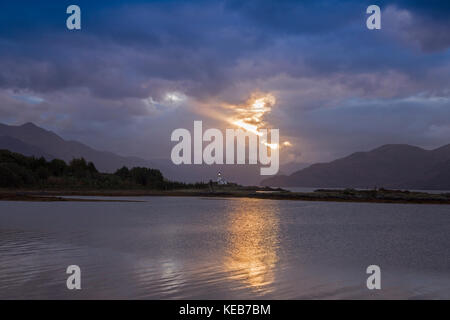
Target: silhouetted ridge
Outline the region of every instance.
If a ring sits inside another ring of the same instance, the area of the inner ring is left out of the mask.
[[[141,159],[133,157],[123,157],[110,152],[96,150],[88,146],[76,141],[69,141],[65,140],[53,132],[46,130],[35,125],[34,123],[29,122],[19,126],[13,126],[0,124],[0,135],[10,137],[21,141],[27,145],[34,147],[35,154],[29,154],[29,149],[21,149],[18,145],[10,150],[24,154],[38,157],[42,156],[46,158],[50,155],[68,162],[75,158],[82,158],[94,162],[101,171],[108,172],[112,172],[123,166],[133,167],[134,166],[151,167],[155,166],[151,162]],[[4,145],[0,144],[0,149],[9,149]]]
[[[294,187],[319,187],[354,188],[371,188],[376,187],[418,189],[450,189],[450,144],[433,150],[426,150],[419,147],[403,144],[387,144],[367,152],[357,152],[345,157],[326,163],[315,164],[287,176],[278,176],[263,180],[262,185],[267,186]]]

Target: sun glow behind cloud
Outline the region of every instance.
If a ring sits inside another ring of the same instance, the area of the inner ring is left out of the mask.
[[[262,133],[258,131],[258,126],[247,123],[243,120],[236,120],[231,123],[239,127],[255,134],[259,136],[262,136]]]
[[[260,129],[267,128],[268,124],[265,120],[265,116],[271,112],[272,108],[276,103],[276,99],[275,96],[269,93],[253,93],[249,99],[245,103],[238,105],[226,105],[227,109],[232,109],[235,114],[227,120],[228,122],[246,131],[250,132],[259,136],[263,135],[260,131]],[[281,145],[268,143],[263,140],[263,144],[272,149],[277,149],[283,146],[287,147],[293,145],[288,141],[284,141]]]
[[[239,128],[247,132],[249,132],[261,137],[263,136],[262,129],[268,129],[273,128],[269,121],[267,116],[270,114],[277,101],[275,96],[271,93],[253,92],[247,100],[239,104],[233,104],[221,101],[219,102],[212,100],[196,104],[195,110],[197,113]],[[289,141],[285,141],[279,144],[272,144],[262,140],[262,143],[273,150],[291,147],[294,145]],[[216,105],[215,109],[210,107]]]

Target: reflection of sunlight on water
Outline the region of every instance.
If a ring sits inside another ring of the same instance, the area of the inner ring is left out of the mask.
[[[230,219],[227,227],[229,234],[228,245],[224,263],[225,270],[229,275],[229,279],[240,281],[244,286],[260,293],[268,293],[272,291],[270,285],[274,282],[275,278],[274,270],[278,260],[277,251],[279,244],[278,234],[279,232],[279,212],[277,202],[265,203],[260,203],[264,200],[248,199],[241,199],[233,209],[230,215]]]

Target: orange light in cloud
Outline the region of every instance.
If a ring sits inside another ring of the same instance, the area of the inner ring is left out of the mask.
[[[258,131],[258,127],[256,125],[252,125],[247,123],[243,120],[232,121],[233,124],[241,128],[260,136],[262,135],[262,133]]]
[[[272,108],[276,104],[277,100],[273,94],[269,93],[254,92],[249,96],[251,97],[241,104],[235,104],[223,103],[219,104],[224,110],[209,107],[215,103],[210,101],[208,103],[202,104],[197,108],[197,112],[210,117],[221,121],[225,121],[230,124],[259,136],[263,136],[259,129],[268,128],[272,127],[267,122],[265,118],[271,112]],[[265,141],[262,141],[263,144],[272,149],[284,148],[293,146],[288,140],[280,144],[270,144]]]
[[[269,93],[253,93],[249,99],[244,103],[240,105],[227,105],[226,107],[232,110],[237,114],[228,120],[228,122],[256,135],[262,136],[262,133],[258,129],[263,128],[268,124],[265,121],[264,117],[271,112],[272,108],[276,103],[276,99],[275,96]],[[277,144],[270,144],[263,141],[263,144],[274,150],[280,148],[281,146]],[[293,145],[287,141],[281,145],[286,147]]]

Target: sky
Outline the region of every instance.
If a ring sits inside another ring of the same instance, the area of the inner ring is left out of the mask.
[[[403,143],[432,148],[450,143],[450,1],[315,0],[311,1],[266,0],[132,1],[18,1],[2,3],[0,11],[0,122],[10,124],[33,122],[66,138],[80,141],[98,149],[147,158],[169,158],[173,144],[170,140],[171,131],[178,128],[193,129],[193,120],[202,120],[204,127],[225,129],[231,125],[227,119],[239,117],[258,98],[269,97],[270,105],[260,117],[261,125],[279,129],[281,140],[290,143],[280,151],[280,162],[309,163],[327,161],[358,151],[366,151],[384,144]],[[66,29],[66,8],[72,4],[80,5],[82,30],[76,31]],[[368,30],[366,9],[371,3],[381,7],[381,30]]]

